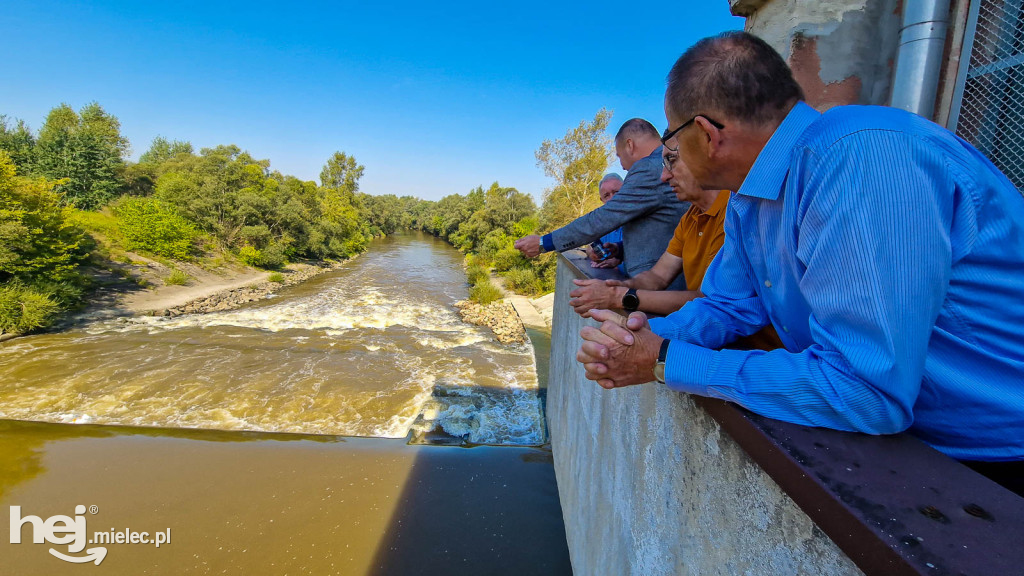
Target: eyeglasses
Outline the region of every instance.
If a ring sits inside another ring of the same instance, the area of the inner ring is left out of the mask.
[[[724,128],[724,125],[702,114],[697,114],[685,122],[675,129],[670,131],[667,128],[661,139],[662,144],[667,146],[666,142],[687,126],[694,122],[699,117],[705,118],[711,125],[720,130]]]
[[[667,154],[663,155],[663,164],[664,168],[672,173],[674,164],[679,158],[678,154],[672,153],[674,154]],[[675,149],[667,148],[673,152],[677,152]]]

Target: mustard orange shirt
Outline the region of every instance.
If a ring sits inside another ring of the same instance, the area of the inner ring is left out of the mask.
[[[668,253],[683,259],[683,272],[688,290],[695,291],[699,290],[706,271],[717,253],[723,245],[725,237],[724,226],[727,205],[730,197],[730,191],[722,190],[709,209],[704,213],[695,205],[691,206],[681,219],[666,250]]]
[[[727,206],[731,195],[729,191],[723,189],[718,195],[708,211],[702,212],[694,204],[682,217],[666,250],[669,253],[683,259],[683,271],[688,291],[699,291],[705,274],[715,256],[724,244],[725,235],[724,226]],[[731,344],[728,348],[772,350],[783,346],[773,326],[769,325],[752,335],[739,338]]]

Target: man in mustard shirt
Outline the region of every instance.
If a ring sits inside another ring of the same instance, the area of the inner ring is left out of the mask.
[[[570,293],[570,303],[578,314],[588,318],[590,309],[616,309],[667,314],[679,309],[686,303],[701,296],[700,285],[705,272],[725,240],[724,225],[725,211],[729,198],[729,190],[702,190],[685,165],[679,161],[677,152],[665,146],[663,150],[663,168],[661,179],[670,185],[678,200],[693,203],[680,220],[666,250],[652,268],[624,281],[590,279],[573,281],[578,287]],[[681,272],[686,280],[686,290],[665,290]]]

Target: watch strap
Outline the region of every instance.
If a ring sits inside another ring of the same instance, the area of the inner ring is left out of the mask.
[[[666,338],[662,342],[659,351],[658,360],[655,365],[654,370],[655,379],[660,383],[664,384],[666,379],[665,376],[665,366],[670,340]]]
[[[629,288],[623,297],[621,302],[623,309],[629,312],[637,311],[639,307],[639,299],[637,294],[637,290],[633,288]]]
[[[666,361],[670,340],[666,338],[662,342],[659,350],[658,361],[659,363],[663,363]]]

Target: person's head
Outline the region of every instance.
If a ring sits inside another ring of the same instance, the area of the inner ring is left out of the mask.
[[[659,135],[656,128],[648,121],[638,118],[634,118],[625,122],[620,128],[615,137],[615,144],[616,154],[623,169],[628,171],[637,160],[648,156],[661,144]]]
[[[617,173],[607,173],[602,179],[599,184],[599,193],[601,202],[606,203],[620,190],[623,184],[622,178]]]
[[[661,179],[670,185],[678,200],[685,202],[693,202],[698,200],[703,190],[685,163],[679,157],[678,152],[666,146],[662,149],[663,167]]]
[[[666,147],[675,149],[704,189],[738,189],[760,150],[794,105],[805,97],[783,58],[763,40],[747,32],[728,32],[698,41],[677,60],[668,76],[664,104],[669,136],[665,141]]]

